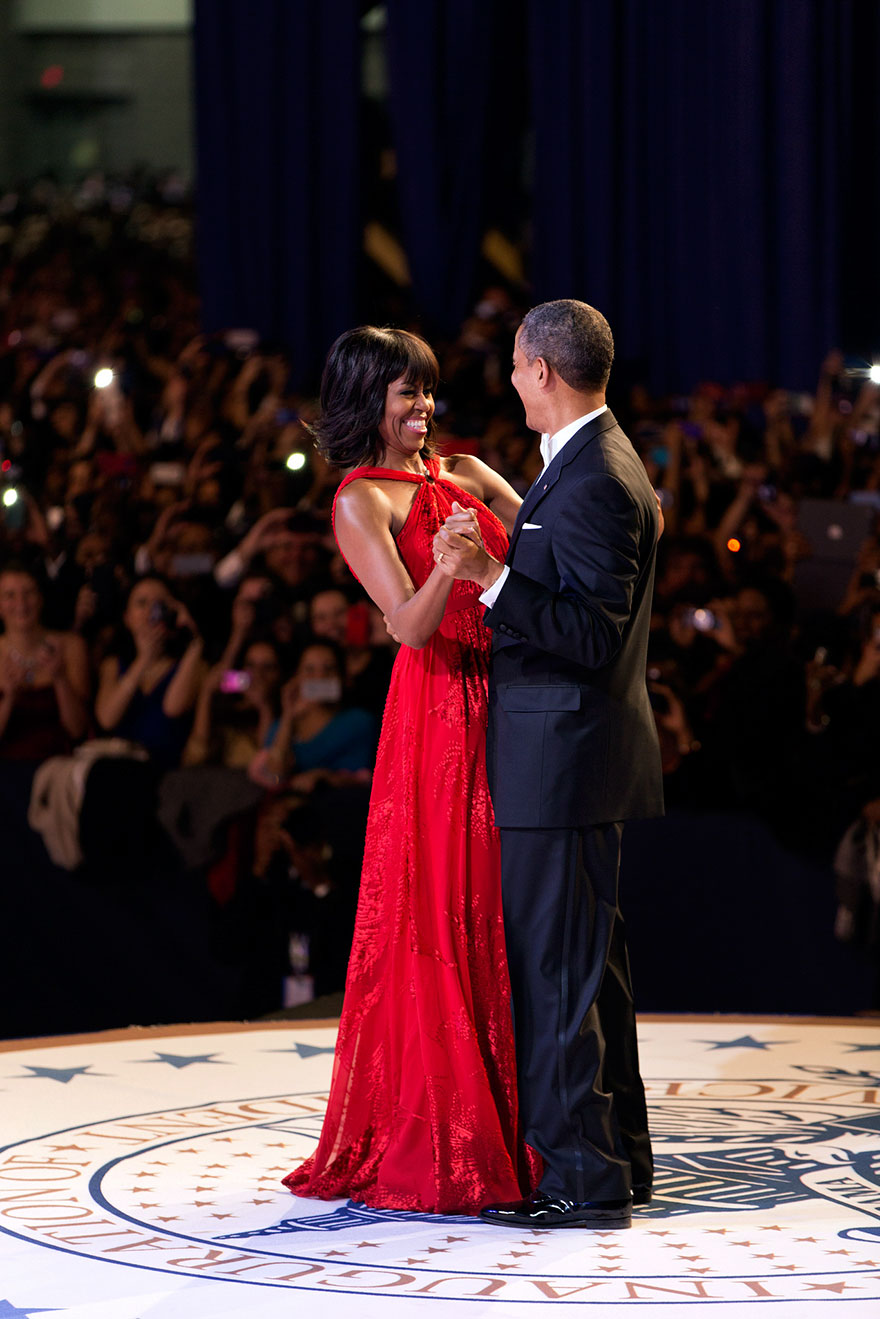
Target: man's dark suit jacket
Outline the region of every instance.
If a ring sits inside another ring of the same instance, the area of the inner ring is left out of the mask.
[[[511,538],[508,579],[484,619],[494,632],[489,704],[488,771],[496,822],[500,828],[576,828],[662,814],[662,781],[657,733],[644,681],[658,528],[657,503],[643,465],[609,410],[586,424],[571,437],[525,497]]]

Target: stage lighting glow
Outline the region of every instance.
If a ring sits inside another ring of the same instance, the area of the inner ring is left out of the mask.
[[[869,374],[870,382],[876,385],[880,384],[880,364],[875,363],[870,367]]]
[[[52,89],[60,85],[64,81],[65,71],[62,65],[55,64],[46,67],[42,72],[39,80],[42,87],[46,89]]]
[[[736,538],[730,538],[727,543],[728,550],[732,553],[738,553],[741,549],[741,542]]]

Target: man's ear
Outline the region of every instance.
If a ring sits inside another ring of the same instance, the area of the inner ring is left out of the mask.
[[[540,388],[548,388],[552,377],[552,369],[546,360],[539,356],[530,364],[535,373],[535,383]]]

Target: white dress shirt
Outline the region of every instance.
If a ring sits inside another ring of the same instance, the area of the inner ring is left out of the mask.
[[[603,404],[601,407],[571,422],[552,435],[545,433],[541,435],[540,450],[544,463],[539,479],[570,438],[586,424],[607,410],[607,404]],[[480,601],[487,607],[492,608],[509,574],[509,566],[505,565],[498,579],[480,595]]]

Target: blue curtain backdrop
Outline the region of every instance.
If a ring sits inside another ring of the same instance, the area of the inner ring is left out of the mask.
[[[766,378],[793,388],[812,385],[828,347],[878,348],[880,289],[875,239],[880,223],[880,7],[869,0],[510,0],[388,0],[391,127],[398,156],[398,202],[419,313],[430,333],[455,329],[473,297],[487,198],[501,220],[514,107],[527,101],[533,167],[530,272],[534,300],[578,295],[605,310],[615,331],[619,361],[639,362],[658,389],[688,388],[701,378]],[[303,371],[318,362],[337,331],[382,312],[355,301],[361,221],[358,170],[358,0],[196,0],[196,47],[201,267],[207,325],[250,323],[289,342]]]
[[[849,177],[877,174],[878,80],[853,81],[854,46],[867,45],[877,70],[876,6],[825,0],[528,0],[530,77],[535,137],[533,283],[536,300],[577,295],[605,310],[616,333],[619,357],[643,359],[655,384],[667,388],[688,387],[701,378],[768,378],[796,388],[814,383],[822,356],[841,339],[841,305],[856,292],[846,268],[847,234],[862,222],[848,191]],[[854,131],[873,144],[873,157],[856,159]],[[863,279],[871,265],[876,293],[876,260],[863,249]]]
[[[431,329],[454,335],[471,306],[485,218],[487,194],[491,172],[490,152],[501,130],[503,108],[491,96],[498,67],[499,34],[517,11],[494,0],[388,0],[387,41],[391,122],[398,167],[398,195],[405,248],[409,262],[416,304]]]
[[[254,327],[268,340],[283,341],[292,353],[294,375],[303,381],[318,367],[332,338],[355,322],[357,265],[362,225],[359,202],[358,111],[360,81],[359,0],[195,0],[195,62],[199,228],[198,241],[204,324],[208,330],[241,325]]]

